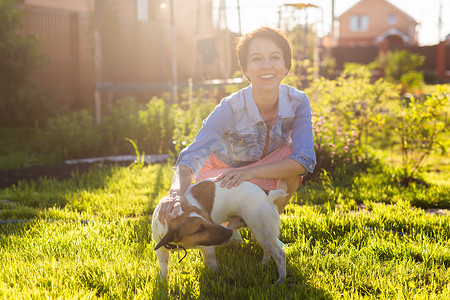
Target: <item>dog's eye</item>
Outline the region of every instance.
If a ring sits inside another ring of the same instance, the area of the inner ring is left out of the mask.
[[[206,227],[204,225],[200,225],[196,231],[195,233],[197,234],[200,233],[204,232],[206,229]]]

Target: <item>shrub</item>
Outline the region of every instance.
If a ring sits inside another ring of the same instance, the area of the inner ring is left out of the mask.
[[[93,117],[88,111],[85,110],[76,112],[60,117],[49,119],[47,123],[46,128],[38,133],[37,143],[37,147],[40,152],[48,154],[55,154],[63,159],[88,157],[90,153],[99,153],[101,146],[101,136]]]
[[[197,99],[192,104],[190,109],[184,110],[177,108],[175,111],[175,126],[172,139],[173,147],[174,154],[176,155],[184,148],[194,141],[195,136],[200,129],[202,125],[202,120],[206,118],[212,111],[216,105],[215,101],[206,101],[202,102]]]
[[[322,78],[313,84],[307,91],[313,102],[313,109],[319,115],[326,116],[328,121],[339,125],[340,129],[345,132],[354,131],[357,137],[359,146],[368,146],[370,138],[383,124],[389,111],[390,102],[399,97],[397,90],[392,84],[381,79],[372,84],[370,81],[371,73],[367,67],[359,65],[352,64],[346,66],[345,71],[335,80],[329,80]]]
[[[416,70],[423,65],[425,58],[417,54],[413,54],[406,50],[394,50],[396,51],[390,52],[386,55],[381,55],[376,62],[384,71],[386,80],[396,83],[401,84],[402,88],[402,92],[413,92],[421,89],[424,81],[423,74]]]
[[[415,175],[420,169],[423,162],[433,149],[440,147],[441,151],[446,151],[445,147],[439,139],[442,134],[448,131],[448,117],[449,97],[446,88],[439,86],[438,91],[431,96],[427,96],[427,98],[423,103],[413,98],[407,104],[400,106],[396,115],[391,124],[400,139],[400,146],[402,157],[402,167],[403,173],[400,180],[406,185],[413,180]]]
[[[140,130],[139,123],[139,111],[144,108],[144,106],[131,97],[126,97],[117,101],[111,106],[110,113],[104,117],[99,128],[95,128],[101,132],[102,145],[104,145],[102,153],[91,153],[91,155],[106,155],[123,154],[128,153],[131,149],[130,145],[124,138],[129,138],[137,142],[140,149],[141,147],[141,137],[139,134]]]
[[[165,154],[172,153],[175,157],[186,146],[192,142],[196,134],[201,127],[202,121],[214,108],[216,102],[196,100],[184,109],[178,106],[168,104],[163,99],[153,98],[145,105],[140,104],[135,99],[127,97],[118,101],[112,106],[109,115],[105,116],[101,124],[97,125],[92,115],[87,111],[74,112],[60,117],[49,119],[44,129],[39,131],[36,147],[39,152],[58,156],[60,160],[109,155],[130,154],[134,153],[130,143],[127,139],[134,141],[137,148],[148,154]]]
[[[313,175],[308,176],[309,180],[316,180],[321,178],[322,172],[333,178],[341,178],[346,175],[351,176],[357,172],[364,171],[370,167],[375,165],[376,160],[367,147],[362,147],[356,129],[345,130],[343,126],[337,125],[328,118],[324,116],[318,116],[314,112],[313,116],[314,126],[315,148],[317,164]]]
[[[148,153],[168,153],[169,151],[175,124],[175,118],[174,113],[177,107],[170,105],[162,99],[153,98],[146,106],[144,110],[140,110],[138,114],[139,137],[142,142],[140,146]]]

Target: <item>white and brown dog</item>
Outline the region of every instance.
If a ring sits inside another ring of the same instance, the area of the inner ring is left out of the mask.
[[[188,248],[197,248],[202,251],[206,265],[213,270],[217,269],[214,245],[226,244],[230,240],[233,231],[243,226],[247,226],[252,232],[258,243],[262,246],[264,253],[262,263],[266,264],[270,261],[270,257],[274,258],[278,268],[279,276],[277,283],[281,282],[286,277],[286,255],[282,248],[278,239],[280,224],[280,217],[276,206],[274,202],[277,198],[286,196],[282,189],[271,191],[267,194],[258,186],[249,182],[243,182],[239,186],[229,189],[220,187],[220,183],[208,179],[192,185],[186,191],[185,195],[190,205],[183,205],[177,214],[170,214],[163,225],[158,219],[158,213],[161,205],[168,197],[161,199],[153,214],[152,229],[152,237],[156,244],[155,248],[159,263],[161,275],[163,279],[167,277],[170,250]],[[227,227],[220,225],[226,222],[230,222]]]

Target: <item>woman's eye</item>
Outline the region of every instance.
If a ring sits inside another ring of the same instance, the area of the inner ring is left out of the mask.
[[[261,58],[259,57],[254,57],[250,60],[253,62],[257,62],[261,60]]]
[[[273,55],[272,60],[277,61],[281,59],[282,58],[278,56],[274,56]]]

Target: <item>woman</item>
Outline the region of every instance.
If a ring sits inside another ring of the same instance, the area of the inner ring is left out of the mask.
[[[283,199],[279,199],[276,203],[280,213],[298,188],[302,178],[307,172],[312,172],[316,164],[313,141],[311,108],[309,100],[305,93],[287,85],[281,85],[281,81],[289,72],[291,65],[291,47],[289,41],[281,32],[267,27],[263,27],[243,36],[237,44],[237,54],[240,67],[245,77],[252,84],[224,99],[205,120],[193,143],[181,152],[178,159],[169,194],[169,200],[162,210],[167,215],[172,209],[177,210],[181,201],[187,201],[183,196],[191,182],[211,178],[221,181],[221,187],[233,188],[244,181],[251,181],[267,190],[282,188],[288,195]]]

